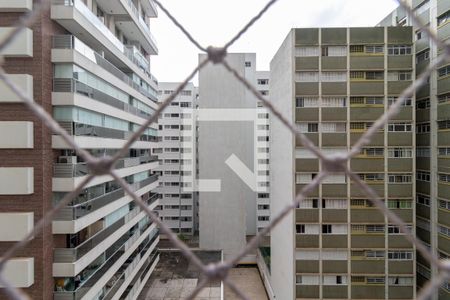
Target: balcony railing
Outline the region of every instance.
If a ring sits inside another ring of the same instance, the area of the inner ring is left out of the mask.
[[[53,49],[73,49],[75,50],[90,60],[103,68],[119,79],[154,101],[157,101],[156,91],[150,87],[151,91],[147,90],[132,80],[133,79],[107,60],[100,54],[96,52],[73,35],[55,35],[53,38]],[[157,84],[157,82],[153,75],[149,71],[149,63],[134,46],[122,46],[123,50],[122,51],[126,57],[136,65],[141,68],[151,81]]]
[[[65,78],[54,78],[53,81],[53,92],[77,93],[90,98],[111,106],[115,107],[124,111],[143,118],[148,118],[150,114],[139,109],[133,106],[123,102],[100,91],[100,90],[90,87],[83,83],[75,79]]]
[[[61,163],[55,163],[54,168],[53,177],[58,178],[69,178],[85,176],[89,173],[89,169],[86,163],[71,164]],[[143,156],[141,157],[126,158],[118,160],[115,166],[116,169],[127,168],[132,167],[151,162],[154,162],[158,160],[158,156]]]
[[[89,271],[89,275],[85,276],[85,277],[80,286],[73,291],[54,291],[54,300],[80,300],[98,281],[107,271],[113,265],[124,255],[125,251],[125,244],[129,237],[129,233],[127,232],[117,241],[110,247],[105,251],[105,256],[107,258],[103,264]],[[156,230],[150,242],[153,243],[158,237],[157,231]]]
[[[108,138],[115,139],[128,140],[133,134],[133,132],[125,131],[114,129],[102,127],[73,122],[60,121],[59,123],[61,127],[67,131],[69,135],[76,136],[86,136]],[[157,142],[159,137],[144,134],[139,137],[139,141],[153,142]]]
[[[119,189],[105,194],[98,197],[79,204],[73,206],[69,206],[65,207],[56,215],[55,220],[69,221],[76,220],[89,214],[125,196],[125,191],[121,188]],[[133,191],[136,191],[158,180],[158,175],[154,175],[144,180],[130,185]],[[147,198],[147,203],[150,205],[158,199],[158,195],[154,194],[148,200]]]
[[[100,31],[104,34],[107,39],[118,49],[122,52],[124,51],[124,47],[122,43],[96,15],[80,0],[53,0],[52,4],[56,5],[71,6],[77,10],[86,18]]]

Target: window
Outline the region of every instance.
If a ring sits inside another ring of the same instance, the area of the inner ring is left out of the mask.
[[[316,173],[297,173],[296,176],[296,183],[299,184],[305,184],[309,183],[313,180],[316,175]]]
[[[388,126],[388,131],[391,132],[410,132],[412,128],[412,127],[410,123],[389,123]]]
[[[319,276],[315,275],[296,275],[296,284],[301,285],[318,285],[320,280]]]
[[[438,155],[441,156],[450,156],[450,147],[442,147],[438,148]]]
[[[411,49],[412,49],[410,45],[392,45],[388,46],[388,55],[409,55],[412,53]]]
[[[412,286],[413,284],[413,277],[389,277],[388,279],[388,283],[389,285],[404,286]]]
[[[450,210],[450,201],[448,200],[439,200],[439,208],[441,209]]]
[[[417,180],[421,181],[425,181],[429,182],[430,180],[430,172],[421,171],[417,171],[416,175],[417,179]]]
[[[299,203],[298,208],[307,209],[319,208],[318,207],[318,200],[320,199],[305,199]]]
[[[319,73],[317,72],[296,72],[296,81],[301,82],[318,82],[319,80]]]
[[[417,227],[429,232],[430,230],[430,221],[426,219],[420,218],[422,217],[417,217],[416,220],[416,225]]]
[[[388,251],[388,259],[391,260],[412,260],[413,258],[413,252],[411,251]]]
[[[258,221],[269,221],[270,219],[270,217],[268,216],[258,216]]]
[[[450,65],[443,67],[439,69],[438,70],[438,75],[439,77],[443,77],[449,75],[450,75]]]
[[[296,233],[299,234],[319,234],[319,225],[315,224],[296,224]]]
[[[347,79],[347,73],[345,72],[321,72],[320,77],[321,81],[326,82],[345,82]]]
[[[429,60],[430,50],[428,49],[426,50],[425,50],[417,54],[416,55],[416,63],[419,63],[423,61]]]
[[[428,98],[424,99],[418,100],[416,102],[416,107],[418,110],[421,109],[426,109],[430,108],[430,99]]]
[[[323,278],[323,284],[326,285],[346,285],[347,283],[347,276],[343,275],[324,275]]]
[[[332,232],[332,225],[326,224],[328,225],[322,225],[322,233],[327,234],[331,234]]]
[[[388,157],[391,158],[411,158],[413,153],[412,149],[408,148],[389,148],[388,151]]]
[[[192,91],[188,90],[182,90],[180,94],[180,95],[185,96],[190,96],[192,95]]]
[[[351,45],[350,48],[350,53],[364,53],[364,45]]]
[[[430,123],[428,122],[424,123],[418,123],[416,126],[416,132],[419,133],[429,133],[430,131]]]
[[[296,107],[300,108],[303,107],[318,107],[319,101],[318,101],[319,99],[318,98],[306,97],[296,97]]]
[[[346,131],[346,123],[342,122],[338,123],[330,122],[324,122],[320,124],[321,126],[321,132],[326,133],[345,133]]]
[[[401,230],[399,226],[395,225],[388,225],[388,234],[404,234]],[[412,227],[409,225],[406,226],[408,230],[409,231],[411,232]]]
[[[323,46],[322,49],[322,56],[346,56],[347,54],[347,50],[346,46]]]
[[[245,67],[251,67],[251,62],[247,61],[245,63]]]
[[[450,20],[450,10],[446,11],[444,14],[440,15],[437,19],[437,22],[438,26],[442,25]]]
[[[383,105],[384,103],[384,98],[382,97],[350,97],[350,102],[351,106],[366,105]]]
[[[421,194],[417,195],[416,199],[416,203],[427,206],[430,206],[430,198],[426,196],[420,195]]]
[[[416,150],[416,156],[419,157],[430,157],[431,153],[430,152],[430,148],[428,147],[417,147]]]
[[[365,251],[365,257],[371,259],[384,258],[385,256],[385,251],[379,251],[367,250],[369,251]]]
[[[351,199],[351,206],[354,207],[373,207],[373,205],[371,201],[370,200],[362,199]]]
[[[353,132],[362,132],[367,130],[374,124],[371,122],[351,122],[350,125],[350,131]]]
[[[365,52],[371,54],[385,53],[384,52],[384,46],[380,45],[376,45],[374,46],[366,46],[365,48]]]
[[[360,176],[361,180],[363,180],[367,182],[383,182],[384,180],[384,174],[382,173],[367,173],[365,174],[358,174],[359,178]]]
[[[412,201],[410,200],[388,200],[388,208],[393,209],[411,209],[412,207]]]
[[[361,151],[361,156],[376,157],[383,157],[384,153],[384,149],[382,148],[363,148]]]
[[[408,81],[412,79],[412,72],[410,71],[391,71],[389,72],[388,73],[388,81]]]
[[[345,174],[332,174],[323,179],[322,183],[327,184],[342,184],[346,183],[346,178],[347,178]]]
[[[450,238],[450,228],[443,225],[438,225],[438,230],[439,234],[443,235],[448,238],[449,236]]]
[[[412,176],[407,174],[390,174],[388,175],[389,183],[411,183],[412,181]]]
[[[297,123],[298,129],[301,131],[299,132],[307,133],[311,133],[318,132],[318,123]]]
[[[322,98],[322,106],[327,107],[345,107],[346,105],[346,98],[342,97],[325,97],[327,98]]]
[[[401,106],[411,106],[412,104],[412,99],[410,98],[406,98],[406,100],[405,98],[401,104]],[[388,106],[390,106],[394,104],[397,100],[399,98],[395,97],[388,97]]]
[[[446,183],[450,183],[450,174],[439,173],[438,176],[439,181],[442,182]]]
[[[319,56],[319,47],[296,47],[295,52],[296,50],[296,56],[305,57],[315,56]]]
[[[347,207],[347,200],[345,199],[322,199],[322,208],[331,209],[346,209]]]
[[[438,101],[439,103],[443,103],[450,102],[450,93],[446,93],[446,94],[439,95],[438,97]]]
[[[364,80],[383,80],[384,78],[384,72],[382,71],[351,71],[350,73],[350,77],[351,79]]]
[[[367,284],[384,284],[385,282],[385,278],[383,277],[368,277],[366,278]]]
[[[381,233],[385,232],[385,226],[383,225],[366,225],[366,232],[369,233]]]
[[[420,30],[416,32],[416,40],[419,40],[427,38],[427,35],[425,31]]]
[[[269,79],[257,79],[257,83],[260,85],[265,85],[269,84]]]
[[[444,120],[442,121],[438,121],[438,128],[439,130],[443,130],[450,129],[450,120]]]

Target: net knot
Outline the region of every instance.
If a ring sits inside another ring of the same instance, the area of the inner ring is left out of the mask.
[[[107,157],[96,158],[91,161],[87,162],[87,165],[92,174],[96,176],[100,176],[109,174],[112,169],[115,162],[112,158],[112,157],[107,156]]]
[[[222,62],[225,57],[227,53],[226,49],[222,47],[216,47],[210,46],[207,48],[207,52],[209,60],[213,62],[215,64]]]
[[[219,263],[213,264],[215,263],[211,263],[207,265],[206,265],[204,270],[204,274],[208,277],[209,280],[223,280],[227,277],[229,269],[229,268],[230,267],[223,263]]]
[[[345,172],[346,170],[347,156],[344,154],[343,154],[338,153],[327,156],[323,161],[322,159],[322,170],[331,173]]]

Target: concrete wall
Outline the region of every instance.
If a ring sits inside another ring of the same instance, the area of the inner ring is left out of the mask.
[[[277,118],[270,118],[270,125],[271,130],[270,139],[271,158],[270,163],[271,200],[271,216],[274,216],[293,200],[295,187],[293,182],[294,174],[294,155],[295,143],[293,135]],[[295,299],[294,280],[295,270],[294,251],[295,247],[294,242],[294,214],[291,213],[271,231],[271,272],[272,286],[276,299]],[[271,100],[277,109],[290,120],[294,120],[294,112],[293,106],[294,92],[293,79],[294,73],[293,51],[294,31],[291,31],[271,62],[271,77],[270,86]]]
[[[199,180],[220,180],[221,184],[219,191],[199,191],[199,214],[200,248],[222,250],[226,259],[237,253],[246,245],[246,227],[252,226],[253,231],[256,223],[254,214],[246,213],[255,210],[255,193],[225,162],[234,154],[250,170],[254,171],[254,142],[253,138],[254,130],[254,121],[217,121],[213,119],[209,121],[202,121],[202,115],[206,109],[219,109],[220,120],[233,115],[234,111],[239,112],[255,108],[255,99],[249,95],[244,86],[233,78],[231,74],[221,66],[209,65],[199,73],[199,106],[200,110],[198,155],[199,159]],[[228,54],[227,59],[228,63],[238,70],[241,75],[247,77],[247,71],[254,72],[255,56],[251,57],[247,54]],[[252,70],[246,71],[245,61],[250,61]],[[200,55],[199,60],[203,60],[204,56]]]

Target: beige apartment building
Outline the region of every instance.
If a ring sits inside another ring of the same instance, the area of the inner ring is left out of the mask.
[[[327,155],[346,152],[389,107],[402,91],[415,80],[415,50],[412,27],[378,27],[374,28],[302,28],[292,29],[271,62],[270,93],[273,104]],[[416,294],[415,248],[404,238],[397,225],[392,224],[371,204],[366,195],[343,174],[337,173],[329,176],[271,233],[271,283],[276,299],[414,299]],[[406,222],[411,230],[415,230],[415,117],[415,97],[406,100],[399,114],[389,121],[348,165],[362,179],[373,188],[389,208]],[[270,119],[270,169],[271,199],[271,216],[275,215],[293,200],[297,192],[312,181],[322,169],[321,162],[300,143],[288,129],[275,118]]]
[[[450,63],[440,65],[437,71],[433,72],[426,85],[417,91],[416,112],[416,159],[417,163],[416,194],[416,226],[417,236],[439,255],[443,259],[448,259],[450,254],[450,137],[449,133],[450,125]],[[410,2],[415,12],[423,22],[436,32],[440,40],[448,43],[450,36],[450,0],[415,0]],[[417,76],[442,53],[442,49],[430,41],[429,37],[421,29],[415,28],[415,48]],[[418,288],[422,287],[432,276],[436,276],[438,270],[418,254],[417,259],[417,280]],[[379,25],[383,26],[411,26],[415,25],[403,9],[398,8],[383,20]],[[446,282],[434,296],[434,299],[450,299],[450,283]]]
[[[150,29],[150,19],[157,16],[156,6],[149,0],[52,0],[49,9],[40,12],[36,23],[22,31],[13,42],[0,53],[5,59],[4,68],[13,82],[46,111],[70,134],[78,145],[97,157],[114,154],[157,108],[157,82],[150,72],[150,56],[157,54],[158,50]],[[7,263],[3,276],[14,286],[20,288],[33,299],[136,299],[159,259],[156,247],[160,236],[157,227],[110,176],[100,176],[91,181],[82,192],[57,214],[51,225],[38,233],[26,247],[15,253],[15,257]],[[86,163],[59,136],[54,134],[26,108],[19,98],[0,82],[0,252],[3,253],[16,242],[22,239],[46,213],[85,178],[89,171]],[[159,164],[158,159],[150,151],[157,146],[157,125],[151,125],[116,166],[117,173],[127,181],[138,196],[153,209],[158,205],[158,195],[154,192],[158,185],[158,178],[155,171]],[[8,34],[22,15],[33,10],[39,1],[0,1],[0,38]],[[6,296],[0,289],[0,298],[5,300]]]

